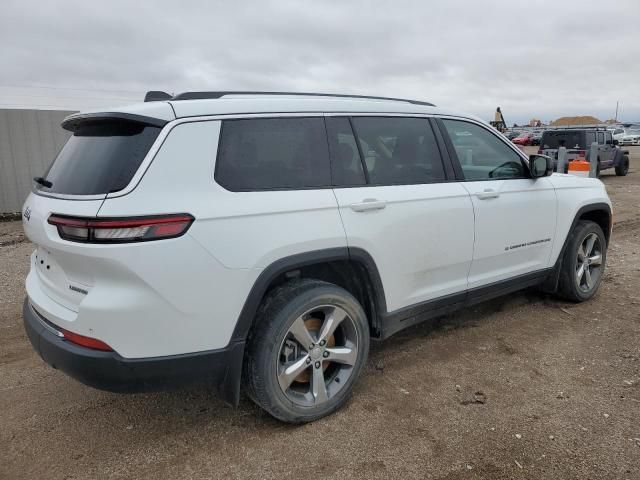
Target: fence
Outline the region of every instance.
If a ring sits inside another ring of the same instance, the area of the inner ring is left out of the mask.
[[[0,109],[0,214],[19,212],[28,193],[31,189],[33,176],[42,176],[66,141],[71,134],[60,127],[61,121],[68,115],[75,112],[66,111],[15,109]]]

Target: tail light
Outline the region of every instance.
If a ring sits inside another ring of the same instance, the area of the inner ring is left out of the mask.
[[[537,153],[539,154],[543,154],[543,150],[540,148],[539,148]]]
[[[53,214],[48,218],[48,223],[57,227],[58,233],[61,238],[69,241],[89,243],[123,243],[138,242],[174,238],[183,235],[194,221],[194,217],[188,214],[178,214],[142,217],[118,218],[85,218]]]
[[[88,337],[78,334],[56,327],[68,341],[74,344],[88,348],[96,350],[107,351],[114,351],[111,347],[105,343],[97,339],[90,337]]]

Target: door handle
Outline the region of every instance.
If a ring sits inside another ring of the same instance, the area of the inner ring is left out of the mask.
[[[476,194],[477,197],[482,200],[486,199],[497,198],[501,195],[500,194],[499,192],[493,189],[488,188],[483,191]]]
[[[356,212],[362,212],[372,210],[378,210],[386,208],[386,201],[374,199],[372,198],[368,198],[359,203],[354,203],[350,205],[351,209]]]

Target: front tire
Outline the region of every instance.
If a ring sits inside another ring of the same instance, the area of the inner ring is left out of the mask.
[[[577,224],[570,236],[563,259],[558,292],[565,299],[576,302],[582,302],[588,300],[594,296],[598,289],[603,276],[606,262],[607,245],[605,236],[600,226],[594,222],[581,220]]]
[[[346,403],[366,361],[369,349],[369,330],[366,315],[358,301],[347,291],[333,284],[315,280],[306,279],[291,281],[271,291],[264,300],[256,318],[256,324],[249,337],[245,361],[244,380],[247,393],[253,401],[277,419],[290,423],[303,423],[316,420],[334,412]]]
[[[615,168],[615,172],[617,176],[626,176],[628,172],[629,168],[629,159],[627,155],[624,155],[621,162]]]

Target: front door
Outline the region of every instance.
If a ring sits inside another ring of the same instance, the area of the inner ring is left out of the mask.
[[[554,188],[548,178],[533,179],[529,177],[528,168],[519,153],[496,134],[480,124],[461,120],[443,120],[442,124],[450,139],[454,160],[459,159],[460,174],[464,179],[463,185],[471,195],[475,216],[475,238],[473,259],[468,278],[469,290],[548,268],[556,224],[556,197]]]

